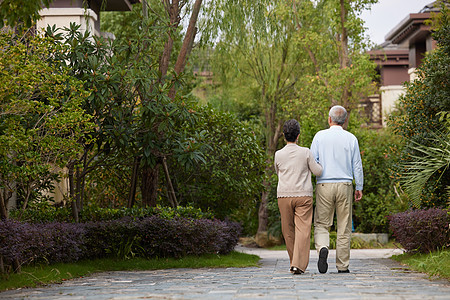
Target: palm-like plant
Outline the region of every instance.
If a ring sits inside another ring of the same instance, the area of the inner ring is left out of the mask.
[[[405,170],[402,174],[400,181],[415,207],[420,209],[421,203],[421,195],[424,187],[434,174],[439,173],[437,181],[438,182],[443,178],[450,167],[450,133],[444,134],[436,135],[430,144],[434,146],[427,146],[414,142],[413,150],[418,154],[411,156],[411,160],[403,164],[403,169]],[[450,200],[450,186],[446,186],[447,196]],[[447,132],[450,132],[448,125],[447,127]],[[450,201],[446,205],[450,205]]]

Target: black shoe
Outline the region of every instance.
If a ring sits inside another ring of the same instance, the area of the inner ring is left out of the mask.
[[[338,270],[338,273],[349,273],[351,272],[347,269],[348,270]]]
[[[298,268],[296,267],[291,267],[291,272],[294,274],[303,274],[304,272]]]
[[[328,258],[328,250],[326,247],[322,247],[319,252],[318,269],[320,273],[326,273],[328,269],[327,256]]]

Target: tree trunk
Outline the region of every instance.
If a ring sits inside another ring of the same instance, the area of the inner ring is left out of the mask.
[[[5,274],[6,272],[6,270],[4,260],[2,255],[0,255],[0,274]]]
[[[258,233],[267,231],[268,227],[268,197],[269,193],[270,183],[268,180],[264,179],[263,184],[264,189],[262,193],[260,207],[259,206],[258,217],[258,227],[257,231]]]
[[[268,162],[270,162],[276,150],[277,145],[281,130],[281,121],[276,121],[276,111],[277,113],[276,99],[274,99],[270,107],[266,113],[266,125],[267,135],[266,133],[267,141],[266,143],[267,147],[267,152]],[[265,177],[263,181],[263,185],[264,189],[261,196],[261,201],[258,214],[258,233],[262,232],[267,231],[268,225],[268,198],[270,186],[270,181],[266,179],[271,177],[270,176],[273,172],[273,167],[269,164],[265,171]],[[265,91],[263,87],[263,93]]]
[[[153,168],[149,166],[144,166],[142,173],[142,180],[141,187],[143,206],[156,207],[157,194],[159,175],[159,169],[160,165],[158,162]]]
[[[168,39],[165,44],[164,48],[163,53],[160,60],[159,70],[161,74],[161,77],[164,77],[167,73],[170,61],[170,59],[173,47],[173,39],[172,34],[173,33],[169,32]],[[175,31],[180,21],[179,12],[179,0],[173,0],[171,4],[167,1],[165,1],[167,11],[169,15],[170,21],[170,26],[174,28]]]
[[[345,0],[340,0],[340,15],[342,30],[341,28],[340,47],[340,53],[339,53],[341,69],[344,69],[348,67],[348,61],[349,63],[348,54],[348,34],[346,26],[348,11],[345,5]],[[343,88],[343,92],[341,101],[344,107],[349,107],[349,103],[350,93],[348,85],[348,82]],[[332,104],[335,105],[335,103]]]
[[[176,76],[183,72],[189,55],[191,51],[193,46],[193,42],[197,31],[196,24],[201,6],[203,0],[196,0],[195,4],[194,4],[189,23],[183,42],[182,47],[179,53],[174,69]],[[169,93],[169,97],[173,100],[175,97],[175,86],[172,87]]]
[[[69,188],[69,193],[70,197],[69,198],[71,202],[72,211],[72,215],[76,223],[80,222],[79,221],[79,215],[77,206],[75,198],[74,175],[73,165],[71,162],[68,167]]]
[[[139,157],[135,157],[134,161],[133,166],[131,181],[127,207],[130,208],[134,206],[136,191],[138,178],[138,174],[139,168],[140,159]]]
[[[8,216],[6,206],[6,200],[5,202],[6,197],[4,193],[6,193],[7,192],[3,189],[0,189],[0,220],[4,220],[8,218]]]
[[[164,171],[166,178],[168,194],[169,201],[170,201],[173,208],[175,208],[178,206],[178,202],[177,201],[176,196],[169,173],[166,160],[166,157],[164,157],[163,160],[163,165]]]

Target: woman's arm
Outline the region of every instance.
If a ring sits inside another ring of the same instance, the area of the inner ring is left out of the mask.
[[[323,171],[323,167],[318,163],[317,163],[312,154],[310,150],[308,148],[308,157],[307,159],[309,168],[314,175],[319,176],[321,175]]]

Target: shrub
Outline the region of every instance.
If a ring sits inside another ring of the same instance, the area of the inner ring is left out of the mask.
[[[82,258],[99,258],[107,256],[113,256],[123,259],[134,256],[149,257],[182,257],[188,255],[198,255],[215,253],[224,254],[231,252],[237,243],[241,230],[240,224],[234,222],[204,219],[192,219],[176,217],[172,219],[166,219],[156,215],[138,219],[127,217],[117,220],[81,223],[56,223],[36,224],[19,222],[14,220],[0,221],[0,258],[6,266],[13,266],[18,270],[19,266],[24,264],[39,263],[74,262]]]
[[[212,219],[213,215],[209,212],[204,212],[199,209],[188,206],[184,207],[180,206],[176,208],[156,206],[158,207],[138,208],[139,207],[128,208],[103,208],[96,206],[86,206],[79,214],[79,219],[82,223],[94,221],[99,221],[116,220],[127,216],[137,218],[148,217],[154,215],[158,215],[163,218],[170,219],[177,217],[182,217],[196,219]],[[63,207],[59,207],[53,206],[46,202],[34,203],[26,211],[15,210],[10,213],[10,218],[26,222],[35,223],[60,222],[73,222],[71,207],[67,206]]]
[[[389,223],[387,219],[388,216],[398,212],[405,211],[408,207],[408,201],[403,197],[397,197],[393,191],[388,192],[383,189],[380,189],[377,194],[372,193],[364,194],[363,200],[355,203],[354,206],[354,221],[356,232],[367,233],[385,233],[389,232]]]
[[[425,253],[449,246],[450,232],[449,226],[450,218],[450,211],[444,209],[432,208],[433,209],[413,210],[400,213],[389,216],[389,225],[397,242],[399,242],[406,251],[419,252]]]
[[[232,251],[238,240],[241,229],[237,223],[226,221],[200,219],[202,220],[191,220],[182,218],[178,218],[173,220],[165,220],[154,216],[144,219],[140,224],[142,227],[140,231],[143,235],[141,236],[140,243],[146,257],[179,257],[187,255],[200,255],[208,253],[215,253],[226,254]]]
[[[405,138],[406,145],[401,157],[402,161],[399,167],[400,178],[410,164],[418,164],[421,158],[426,158],[427,154],[417,150],[417,146],[421,145],[430,149],[437,148],[445,149],[436,145],[435,136],[441,131],[443,125],[440,121],[441,113],[450,111],[450,79],[448,75],[450,71],[450,19],[450,10],[442,3],[442,13],[433,15],[432,36],[437,44],[437,48],[425,56],[421,64],[416,70],[416,79],[406,84],[406,93],[397,100],[399,112],[390,115],[389,125],[396,133]],[[441,172],[436,172],[427,179],[424,188],[413,193],[418,207],[446,207],[448,199],[447,188],[450,184],[450,170],[442,167]]]
[[[76,261],[82,257],[85,253],[84,240],[84,231],[83,227],[76,224],[60,223],[36,224],[23,223],[12,220],[0,221],[0,257],[3,257],[5,265],[10,265],[17,264],[16,268],[23,264],[38,263],[50,263]]]
[[[402,139],[394,135],[387,129],[376,131],[364,129],[355,132],[359,140],[364,173],[364,195],[362,201],[355,203],[354,218],[354,226],[357,231],[366,233],[379,232],[388,232],[388,225],[385,216],[406,210],[408,204],[404,198],[398,196],[395,183],[392,179],[394,174],[393,171],[393,165],[399,160],[399,153],[402,148]]]

